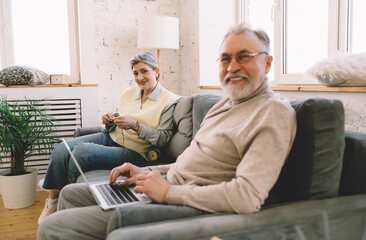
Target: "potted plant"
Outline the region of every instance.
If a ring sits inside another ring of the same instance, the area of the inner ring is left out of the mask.
[[[51,151],[53,144],[59,140],[57,136],[53,134],[54,130],[54,118],[45,112],[45,110],[39,107],[39,100],[32,100],[26,99],[21,104],[17,101],[8,100],[4,97],[1,97],[0,110],[0,163],[4,164],[6,159],[10,160],[10,167],[0,171],[0,190],[3,199],[4,207],[12,209],[25,207],[35,204],[35,199],[38,170],[35,168],[27,168],[25,165],[25,160],[35,153],[47,154]]]

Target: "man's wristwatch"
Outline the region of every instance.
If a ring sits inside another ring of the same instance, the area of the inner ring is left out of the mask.
[[[132,130],[134,130],[136,133],[139,129],[140,125],[138,121],[136,121],[136,125],[135,126]]]

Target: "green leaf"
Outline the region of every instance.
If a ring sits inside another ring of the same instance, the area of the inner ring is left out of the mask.
[[[9,101],[2,95],[0,106],[0,151],[5,155],[10,154],[11,162],[11,175],[19,175],[25,173],[24,161],[34,153],[46,154],[51,152],[53,144],[61,140],[54,134],[55,124],[56,120],[45,112],[45,110],[39,107],[42,100],[30,100],[26,98],[23,105],[18,102]],[[0,163],[2,163],[1,154],[0,156]]]

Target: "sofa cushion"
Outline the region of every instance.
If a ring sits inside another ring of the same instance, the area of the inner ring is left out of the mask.
[[[163,152],[164,162],[174,162],[177,157],[188,147],[195,134],[198,130],[203,119],[209,110],[221,97],[217,95],[209,94],[201,94],[203,95],[198,95],[186,97],[183,97],[178,103],[175,109],[174,116],[174,122],[177,128],[177,132],[173,135],[168,145]]]
[[[192,118],[192,109],[193,97],[182,97],[175,107],[173,118],[174,119],[175,127],[177,128],[177,132],[172,136],[170,141],[168,145],[164,151],[167,157],[172,159],[176,159],[189,145],[192,139],[192,131],[193,127]]]
[[[111,170],[100,169],[96,169],[96,170],[89,171],[84,173],[85,176],[88,181],[88,182],[92,182],[105,181],[109,179],[109,177]],[[81,175],[77,178],[76,182],[79,183],[83,183],[85,182],[82,176]],[[119,178],[122,179],[122,177]]]
[[[356,195],[323,200],[316,200],[290,204],[285,205],[263,210],[253,214],[239,214],[221,213],[204,215],[196,217],[181,219],[156,222],[142,225],[129,226],[117,229],[110,234],[108,239],[119,239],[118,236],[123,236],[123,239],[167,239],[172,240],[177,239],[181,240],[186,239],[214,239],[235,240],[240,239],[249,240],[266,239],[264,240],[295,239],[305,240],[324,239],[364,239],[365,233],[366,211],[366,195]]]
[[[203,120],[207,113],[213,106],[215,104],[221,99],[221,96],[210,94],[204,94],[200,95],[196,95],[194,96],[192,112],[193,124],[193,138],[197,132],[198,131]]]
[[[301,200],[330,198],[338,196],[339,185],[340,181],[344,148],[344,113],[343,104],[338,100],[334,100],[316,98],[312,99],[295,101],[291,103],[296,112],[297,120],[297,133],[291,150],[287,160],[281,172],[278,180],[270,193],[265,205]]]
[[[346,131],[345,136],[345,144],[346,144],[344,153],[343,162],[342,174],[340,187],[339,192],[340,195],[346,195],[366,193],[366,136],[365,134]]]

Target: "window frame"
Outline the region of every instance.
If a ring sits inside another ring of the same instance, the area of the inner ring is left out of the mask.
[[[68,16],[69,42],[69,53],[70,57],[69,61],[70,65],[70,74],[68,79],[70,83],[80,83],[80,62],[78,24],[78,4],[77,0],[67,0]],[[1,63],[0,67],[3,68],[10,65],[14,65],[14,51],[12,26],[11,5],[11,0],[0,0],[0,12],[2,17],[0,17],[0,51]]]
[[[274,36],[270,36],[273,43],[273,49],[272,53],[275,60],[272,66],[274,78],[270,82],[271,85],[281,85],[285,86],[287,85],[298,86],[315,85],[320,86],[321,84],[314,78],[306,75],[305,72],[294,74],[284,74],[284,55],[285,43],[284,14],[285,0],[273,0],[271,16],[274,26]],[[339,54],[344,54],[351,51],[350,31],[351,31],[350,13],[352,6],[352,0],[328,0],[328,43],[327,56],[330,57]],[[248,0],[237,0],[238,8],[236,13],[238,17],[238,22],[246,21],[246,17],[249,10]],[[204,84],[200,83],[201,87],[211,87]],[[201,58],[200,62],[204,60]]]
[[[308,76],[305,73],[301,74],[284,74],[284,50],[285,46],[284,35],[285,31],[284,26],[285,0],[274,0],[273,6],[275,35],[274,38],[274,57],[276,60],[274,66],[274,84],[285,85],[320,85],[316,79]],[[328,13],[328,57],[341,53],[347,53],[349,49],[349,36],[348,32],[350,27],[349,18],[349,8],[352,0],[328,0],[329,4]]]
[[[208,0],[198,2],[199,22],[198,26],[199,30],[198,43],[199,48],[198,52],[199,66],[199,87],[207,88],[211,88],[220,86],[219,74],[217,58],[218,58],[218,52],[221,41],[229,26],[239,23],[241,19],[241,0],[233,0],[229,1],[225,0],[218,0],[216,1]],[[224,16],[231,15],[224,20],[221,18],[216,18],[217,14],[221,14]],[[223,2],[226,6],[224,10],[228,11],[224,14],[222,8],[218,8]],[[207,8],[211,7],[214,3],[213,11],[207,12]],[[220,33],[211,27],[214,26],[224,32]],[[230,23],[227,27],[222,25],[226,25],[229,18]],[[215,4],[215,2],[220,2],[220,4]],[[211,28],[211,32],[207,30]],[[206,41],[210,38],[210,42]],[[217,42],[218,46],[215,45]]]
[[[14,54],[13,49],[13,43],[11,27],[9,21],[11,19],[10,12],[10,0],[3,0],[1,1],[0,2],[0,9],[2,18],[0,18],[0,41],[1,69],[5,66],[10,65],[14,62],[13,59]]]

